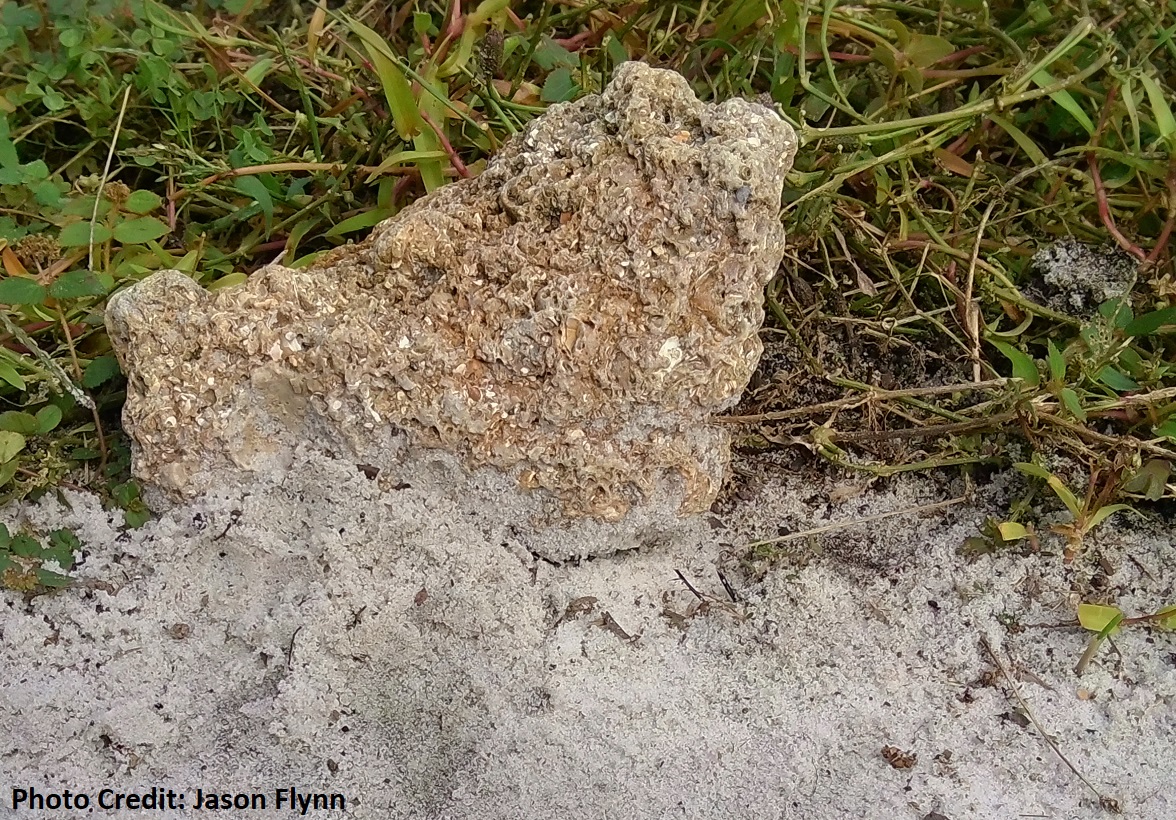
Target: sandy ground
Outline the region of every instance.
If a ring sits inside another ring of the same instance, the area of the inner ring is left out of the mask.
[[[663,543],[605,558],[555,564],[533,557],[523,524],[505,525],[492,492],[453,498],[440,483],[404,475],[402,488],[382,490],[352,464],[301,453],[290,474],[248,487],[225,487],[129,532],[91,497],[71,493],[3,511],[8,526],[73,527],[86,546],[76,587],[40,598],[0,595],[0,817],[199,817],[196,793],[262,795],[268,807],[225,816],[299,817],[277,794],[342,796],[346,810],[308,807],[306,816],[325,818],[911,818],[918,820],[1105,817],[1097,797],[1045,743],[983,645],[988,641],[1036,721],[1089,783],[1134,818],[1176,819],[1176,635],[1139,629],[1124,630],[1080,678],[1073,671],[1088,636],[1074,626],[1075,586],[1099,561],[1066,567],[1056,555],[961,557],[956,550],[988,514],[997,514],[1022,479],[1008,475],[979,490],[972,503],[794,541],[776,563],[747,567],[736,559],[749,540],[943,500],[959,489],[916,478],[863,489],[837,480],[780,476],[759,482],[741,500]],[[1171,603],[1176,582],[1176,539],[1162,521],[1108,527],[1090,542],[1109,571],[1102,592],[1133,615]],[[89,812],[12,808],[11,790],[89,797]],[[173,799],[174,810],[100,810],[117,793],[153,790]]]

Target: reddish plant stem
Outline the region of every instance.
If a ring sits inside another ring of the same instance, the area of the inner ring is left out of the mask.
[[[1110,211],[1106,190],[1100,175],[1096,153],[1092,151],[1087,153],[1087,159],[1095,191],[1100,218],[1106,228],[1119,246],[1126,251],[1141,260],[1146,260],[1147,256],[1144,251],[1125,237],[1118,228]]]
[[[454,168],[461,177],[466,179],[471,178],[471,174],[460,158],[449,140],[442,130],[424,110],[419,112],[421,117],[430,127],[435,132],[451,162]]]
[[[409,174],[403,176],[398,180],[393,189],[392,199],[393,203],[399,203],[408,189],[419,177],[419,171],[414,167],[412,167]]]
[[[1169,214],[1154,247],[1147,257],[1146,262],[1153,265],[1167,246],[1176,222],[1176,173],[1171,173],[1167,180],[1169,192]]]
[[[1105,187],[1101,178],[1096,152],[1092,149],[1086,155],[1094,188],[1101,221],[1120,247],[1141,260],[1146,260],[1146,255],[1144,251],[1125,237],[1119,230],[1110,209]],[[1105,127],[1108,115],[1118,91],[1118,86],[1112,86],[1107,94],[1096,129],[1092,136],[1091,144],[1092,148],[1098,148],[1101,135]]]
[[[987,46],[978,45],[960,50],[947,55],[933,64],[938,65],[949,63],[961,62],[971,56],[986,51]]]
[[[464,28],[464,14],[461,8],[461,0],[452,0],[447,28],[445,37],[455,41],[461,34]]]
[[[560,46],[571,52],[575,52],[585,47],[596,47],[602,42],[604,37],[612,28],[612,21],[607,21],[598,29],[581,32],[571,37],[553,40]]]
[[[289,238],[283,238],[257,245],[248,251],[249,255],[254,256],[277,250],[285,250]]]
[[[844,62],[855,62],[859,63],[872,61],[874,58],[869,55],[864,55],[835,51],[830,51],[829,55],[831,59],[838,60]],[[806,52],[805,61],[820,60],[825,56],[820,52]],[[793,45],[786,45],[785,50],[794,56],[799,54],[799,50],[797,46]]]

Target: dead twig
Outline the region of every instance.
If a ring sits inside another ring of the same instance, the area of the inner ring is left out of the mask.
[[[886,390],[879,388],[871,388],[863,395],[852,396],[793,409],[756,414],[716,417],[716,422],[748,424],[770,421],[776,421],[819,414],[832,411],[853,408],[872,401],[897,400],[927,396],[947,395],[972,391],[984,390],[995,391],[1003,389],[1009,384],[1009,379],[997,378],[984,381],[894,390]]]
[[[1008,412],[981,419],[920,427],[872,431],[842,433],[831,429],[828,435],[830,441],[838,443],[858,443],[875,441],[931,438],[968,433],[998,427],[1016,418],[1016,413]]]
[[[692,593],[700,600],[705,600],[704,596],[695,588],[680,570],[675,570],[678,577],[691,593]]]
[[[1006,681],[1019,705],[1042,739],[1054,753],[1072,772],[1098,799],[1101,807],[1109,812],[1117,815],[1122,813],[1121,806],[1115,798],[1103,795],[1065,756],[1052,738],[1044,729],[1028,706],[1011,675],[985,636],[981,636],[981,643]]]
[[[980,308],[974,297],[975,275],[985,228],[990,218],[997,201],[993,200],[989,203],[980,220],[968,267],[962,305],[965,329],[970,343],[970,357],[972,361],[974,382],[980,382],[983,363],[980,346]]]
[[[968,500],[969,495],[965,494],[954,499],[901,509],[842,522],[839,522],[808,530],[753,542],[750,547],[778,544],[822,534],[854,526],[871,523],[893,517],[931,512],[959,504]]]

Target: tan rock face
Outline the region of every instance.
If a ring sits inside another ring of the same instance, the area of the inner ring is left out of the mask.
[[[356,459],[393,458],[407,448],[445,448],[471,469],[489,465],[512,475],[525,491],[546,491],[566,515],[618,520],[635,504],[670,497],[684,514],[706,509],[717,493],[728,459],[728,435],[709,418],[736,403],[761,353],[762,291],[782,257],[784,237],[778,214],[782,185],[796,147],[794,132],[771,111],[738,99],[714,106],[698,102],[680,75],[626,62],[603,93],[552,108],[498,153],[481,176],[444,187],[376,227],[364,243],[337,249],[303,271],[270,265],[239,287],[208,293],[179,272],[163,271],[111,297],[106,322],[130,385],[123,420],[134,441],[136,475],[177,495],[193,495],[223,469],[280,470],[294,445],[311,437],[348,449]]]

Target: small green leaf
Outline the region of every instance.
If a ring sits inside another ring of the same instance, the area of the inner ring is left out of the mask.
[[[26,390],[26,383],[17,371],[7,363],[0,362],[0,380],[1,380],[22,391]]]
[[[153,192],[148,190],[136,190],[129,195],[123,207],[127,211],[139,214],[146,214],[158,209],[162,206],[163,202],[162,198]]]
[[[49,536],[50,547],[45,553],[67,570],[73,566],[73,553],[81,550],[81,542],[73,532],[67,529],[58,529],[51,532]]]
[[[250,197],[261,207],[267,227],[272,223],[274,212],[274,206],[271,194],[262,181],[253,175],[236,178],[235,186],[243,193]]]
[[[247,81],[255,87],[260,87],[272,68],[274,63],[273,58],[265,58],[255,62],[244,72],[244,76]]]
[[[1025,526],[1017,522],[1008,521],[998,524],[998,530],[1002,540],[1006,542],[1014,542],[1025,538],[1029,535]]]
[[[92,460],[99,459],[102,455],[100,451],[93,448],[83,447],[73,448],[70,454],[70,458],[79,461]]]
[[[196,250],[192,250],[179,259],[172,263],[173,268],[182,272],[190,274],[194,273],[199,254]]]
[[[1159,610],[1156,614],[1163,617],[1157,619],[1153,622],[1162,629],[1171,630],[1176,630],[1176,606],[1170,606]]]
[[[1087,630],[1100,633],[1111,624],[1122,620],[1123,614],[1117,607],[1093,604],[1082,603],[1078,604],[1078,618],[1081,626]]]
[[[295,225],[288,233],[283,260],[285,264],[289,265],[291,260],[296,259],[299,246],[305,236],[312,230],[318,227],[321,221],[321,216],[311,216]],[[378,187],[382,191],[389,186],[390,177],[379,181]],[[378,208],[393,212],[394,208],[390,203],[391,198],[389,194],[389,205],[380,204]]]
[[[1138,514],[1138,511],[1129,505],[1125,504],[1112,504],[1099,508],[1090,518],[1085,529],[1091,530],[1100,524],[1110,516],[1118,512],[1127,511]]]
[[[903,51],[911,62],[919,68],[927,68],[956,51],[956,47],[948,40],[940,36],[921,34],[914,34],[911,38],[909,43]]]
[[[1163,497],[1167,483],[1171,475],[1171,464],[1167,461],[1160,459],[1149,459],[1140,468],[1123,486],[1124,492],[1140,494],[1151,501],[1157,501]]]
[[[1170,307],[1148,313],[1134,319],[1123,329],[1128,336],[1144,336],[1153,334],[1166,326],[1176,326],[1176,307]],[[1163,332],[1172,332],[1176,327],[1170,327]]]
[[[150,520],[151,512],[142,502],[139,502],[124,511],[124,520],[127,526],[133,529],[137,529]]]
[[[58,573],[39,568],[36,571],[36,578],[38,585],[52,589],[58,589],[67,587],[72,583],[72,579]]]
[[[81,549],[81,542],[75,534],[67,529],[54,529],[53,533],[49,533],[49,543],[56,547],[66,547],[70,549]]]
[[[64,96],[55,89],[45,89],[41,102],[50,112],[57,112],[63,110],[66,106],[66,101]]]
[[[95,206],[95,196],[91,194],[70,199],[62,208],[62,215],[86,217],[80,224],[85,225],[86,235],[88,239],[89,222]],[[98,217],[104,217],[110,212],[111,203],[103,197],[98,203]],[[65,228],[76,230],[72,225],[80,223],[71,223]]]
[[[114,239],[123,244],[142,244],[161,238],[169,233],[168,225],[153,217],[143,216],[122,222],[115,226],[113,233]]]
[[[97,276],[91,270],[79,269],[62,274],[51,284],[48,291],[51,296],[57,299],[71,299],[105,295],[107,291]]]
[[[622,41],[611,33],[606,36],[605,45],[605,49],[610,59],[614,65],[618,65],[629,60],[630,56]]]
[[[47,164],[42,160],[38,159],[25,165],[24,170],[26,177],[29,181],[38,181],[47,179],[49,176],[49,170]]]
[[[558,68],[551,72],[544,83],[541,93],[541,100],[550,103],[563,102],[574,98],[581,89],[572,78],[571,71],[567,68]]]
[[[73,551],[66,546],[55,545],[44,549],[42,553],[43,560],[50,560],[67,570],[73,567],[74,560]]]
[[[13,479],[20,464],[20,458],[13,458],[12,460],[0,464],[0,487],[7,485]]]
[[[413,16],[413,26],[414,32],[418,37],[423,34],[432,35],[437,33],[437,30],[433,23],[431,15],[427,13],[418,11],[414,11]]]
[[[209,284],[206,289],[210,291],[214,291],[229,287],[237,286],[248,281],[248,275],[243,272],[238,271],[223,276]]]
[[[61,30],[58,36],[59,42],[64,46],[68,48],[72,48],[81,44],[84,39],[84,34],[82,30],[73,28]]]
[[[870,55],[874,61],[882,65],[891,75],[897,75],[899,71],[897,60],[898,53],[890,43],[882,43],[872,49]]]
[[[1144,362],[1137,350],[1131,347],[1127,347],[1120,352],[1115,362],[1119,369],[1134,379],[1146,378],[1148,367]]]
[[[1176,141],[1176,119],[1167,101],[1167,95],[1157,82],[1151,77],[1145,74],[1140,76],[1140,80],[1145,90],[1161,137],[1171,145]]]
[[[390,212],[377,208],[348,218],[331,227],[323,236],[328,237],[333,237],[372,227],[390,216]]]
[[[1159,425],[1153,428],[1153,433],[1158,436],[1165,437],[1176,443],[1176,414]]]
[[[0,303],[9,305],[32,304],[43,304],[46,294],[45,288],[32,279],[19,276],[13,276],[0,281]]]
[[[18,433],[25,436],[32,436],[38,433],[38,421],[32,414],[21,411],[6,411],[0,414],[0,430]]]
[[[1106,385],[1114,390],[1121,392],[1139,390],[1140,386],[1132,379],[1115,368],[1107,364],[1098,374],[1098,379]]]
[[[1050,373],[1050,380],[1053,382],[1061,382],[1064,380],[1066,371],[1066,364],[1064,356],[1051,339],[1047,341],[1048,347],[1047,361]]]
[[[1024,474],[1046,480],[1052,477],[1052,473],[1039,465],[1029,462],[1020,462],[1013,465]]]
[[[1081,504],[1073,492],[1067,488],[1061,480],[1040,465],[1029,463],[1020,462],[1013,465],[1021,472],[1028,475],[1043,479],[1077,520],[1081,512]]]
[[[1078,498],[1058,477],[1052,475],[1047,479],[1047,483],[1075,518],[1078,518],[1081,512],[1081,504]]]
[[[910,88],[916,92],[922,92],[924,85],[924,78],[922,73],[918,68],[913,65],[906,65],[899,70],[899,75]]]
[[[46,180],[34,186],[33,190],[36,201],[40,204],[50,208],[56,209],[60,207],[64,202],[61,189],[55,181],[51,180]]]
[[[1011,362],[1013,377],[1020,379],[1032,388],[1040,384],[1040,375],[1033,359],[1013,346],[1007,343],[991,337],[988,342],[995,347]]]
[[[1085,422],[1087,417],[1086,412],[1077,394],[1072,388],[1066,387],[1060,391],[1062,402],[1070,414],[1080,421]]]
[[[105,355],[94,359],[86,367],[83,374],[83,385],[88,388],[94,388],[102,384],[121,372],[117,359],[114,355]]]
[[[20,165],[19,156],[11,139],[6,115],[0,108],[0,168],[7,169],[18,169]]]
[[[91,224],[87,221],[70,223],[59,232],[58,243],[63,247],[81,247],[90,245],[91,235]],[[110,239],[112,235],[110,228],[103,224],[98,223],[93,226],[93,243],[99,244]]]
[[[1134,320],[1133,310],[1129,302],[1121,297],[1115,297],[1100,304],[1098,310],[1101,316],[1111,321],[1114,327],[1123,330]]]
[[[534,62],[546,71],[560,67],[573,68],[578,67],[580,63],[579,56],[575,53],[568,50],[547,36],[543,36],[533,55]]]
[[[62,411],[58,406],[50,404],[43,407],[36,413],[37,430],[37,434],[44,435],[50,432],[57,427],[62,418]]]
[[[26,558],[39,558],[42,551],[42,547],[39,541],[22,532],[13,537],[9,546],[9,551],[14,555]]]
[[[136,481],[128,481],[119,484],[112,488],[112,497],[119,507],[127,508],[140,499],[140,488]]]
[[[0,431],[0,462],[7,462],[12,460],[22,451],[26,443],[26,437],[16,432],[6,431]]]

